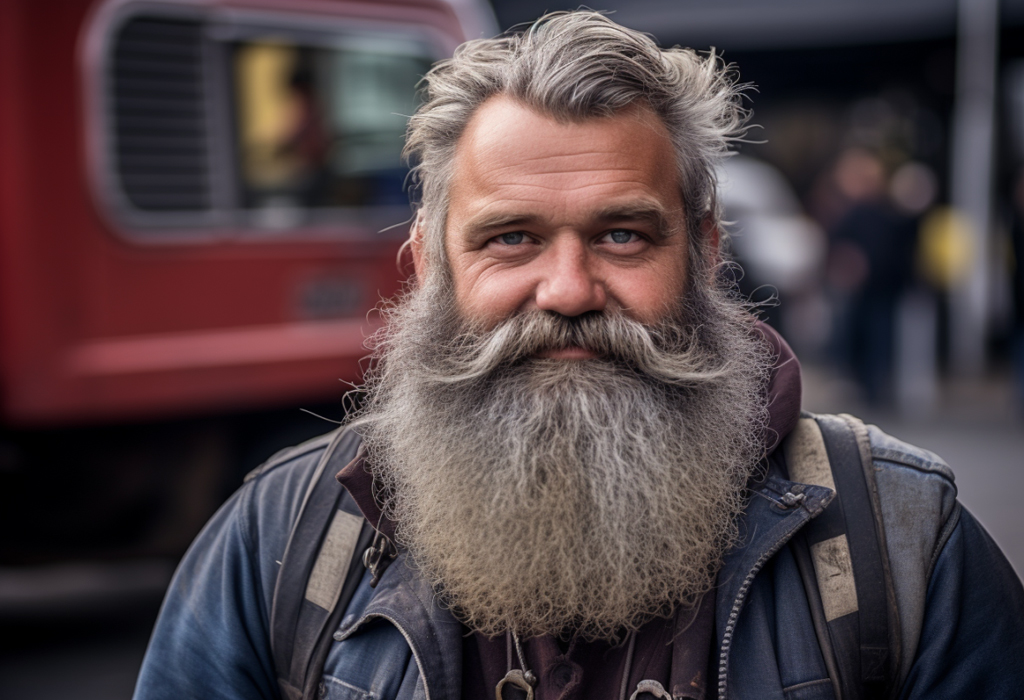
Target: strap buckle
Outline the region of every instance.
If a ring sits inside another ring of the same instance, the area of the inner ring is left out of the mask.
[[[374,538],[370,546],[364,552],[362,560],[364,567],[371,572],[372,577],[370,583],[371,589],[376,587],[387,568],[397,555],[397,549],[390,540],[378,530],[375,530]]]

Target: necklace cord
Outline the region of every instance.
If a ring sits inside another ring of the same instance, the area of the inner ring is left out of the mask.
[[[629,679],[631,672],[631,668],[635,651],[636,631],[634,630],[629,633],[629,637],[625,663],[622,677],[620,693],[620,700],[626,700],[629,686]]]
[[[511,673],[513,661],[512,656],[512,647],[514,646],[524,678],[531,687],[536,684],[536,676],[528,670],[520,640],[514,630],[508,629],[506,633],[506,651],[508,672]],[[625,661],[620,689],[620,700],[626,700],[629,686],[629,682],[635,651],[636,631],[632,630],[629,634]]]

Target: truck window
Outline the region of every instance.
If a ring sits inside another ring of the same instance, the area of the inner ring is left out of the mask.
[[[415,108],[415,84],[430,66],[421,53],[410,52],[408,42],[348,40],[329,48],[315,48],[269,39],[236,43],[233,54],[236,95],[237,168],[243,207],[264,213],[262,224],[287,223],[287,212],[322,209],[403,205],[407,199],[402,186],[406,171],[400,158],[407,118]]]
[[[160,16],[147,13],[126,18],[113,28],[106,75],[104,199],[122,230],[132,234],[173,229],[229,229],[241,235],[352,222],[363,225],[402,221],[408,210],[403,186],[407,170],[400,157],[406,121],[416,106],[416,84],[439,53],[413,30],[386,31],[337,25],[320,29],[284,24],[246,23],[244,17]]]

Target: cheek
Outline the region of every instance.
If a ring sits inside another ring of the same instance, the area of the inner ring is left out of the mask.
[[[684,294],[685,278],[678,274],[661,274],[650,273],[643,275],[621,279],[617,289],[612,291],[612,295],[623,309],[636,320],[646,323],[655,323],[674,310]]]
[[[620,269],[608,277],[611,282],[609,292],[619,306],[635,319],[647,323],[659,322],[668,313],[674,313],[685,294],[687,281],[688,251],[679,245],[660,249],[647,266],[629,269]]]
[[[458,308],[466,317],[482,321],[489,325],[496,324],[526,306],[532,294],[532,288],[525,274],[520,270],[505,270],[500,272],[493,270],[476,271],[471,267],[467,269],[458,269],[453,266],[453,278],[455,289],[455,297]]]

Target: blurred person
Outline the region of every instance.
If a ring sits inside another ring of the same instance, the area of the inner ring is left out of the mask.
[[[835,168],[835,179],[840,190],[851,204],[829,233],[831,249],[830,253],[829,278],[834,288],[844,295],[843,311],[839,316],[838,351],[864,391],[869,402],[877,404],[891,400],[892,354],[894,342],[894,314],[898,300],[913,279],[913,254],[916,237],[916,221],[895,208],[887,196],[887,179],[884,165],[877,156],[862,148],[851,148],[842,153]]]
[[[623,28],[597,12],[581,11],[548,15],[520,33],[469,42],[426,74],[424,102],[410,122],[406,149],[423,192],[409,240],[416,275],[407,292],[386,308],[361,408],[341,430],[276,457],[254,473],[197,538],[171,584],[138,681],[135,698],[579,698],[836,697],[841,683],[863,697],[885,683],[902,698],[1012,697],[1024,684],[1024,590],[992,540],[956,500],[951,473],[937,456],[839,417],[800,417],[800,364],[781,336],[757,322],[722,283],[715,166],[742,133],[746,117],[734,74],[716,58],[681,49],[660,50],[648,36]],[[872,483],[877,504],[865,512],[823,473],[792,481],[807,457],[837,425],[859,437],[848,461],[861,485]],[[866,545],[892,572],[867,584],[866,569],[851,568],[848,540],[857,553],[878,518],[878,536]],[[306,513],[337,485],[345,486],[327,531],[306,529]],[[328,645],[312,670],[301,653],[322,624]],[[309,549],[325,552],[295,584],[294,554]],[[891,654],[865,641],[880,629],[890,629]],[[365,554],[350,536],[373,533]],[[278,637],[282,620],[295,622],[293,637]],[[299,592],[279,606],[281,588]],[[341,595],[338,617],[323,617]],[[844,531],[841,520],[866,512]]]
[[[895,170],[888,184],[888,193],[891,200],[899,211],[908,216],[918,218],[925,214],[935,203],[938,192],[938,185],[937,178],[933,170],[922,163],[914,161],[908,161]]]
[[[296,171],[293,177],[301,204],[307,207],[313,207],[331,201],[331,188],[334,180],[329,161],[331,151],[335,140],[317,89],[314,51],[303,49],[297,52],[296,63],[288,80],[288,89],[292,96],[293,113],[290,128],[278,146],[278,155],[289,159]]]
[[[939,318],[942,299],[937,289],[923,272],[921,250],[929,231],[925,224],[935,213],[935,203],[938,192],[938,180],[933,170],[922,162],[910,161],[896,169],[888,183],[888,195],[897,212],[907,218],[914,244],[913,279],[907,283],[897,303],[894,322],[895,334],[894,391],[897,405],[903,415],[911,420],[929,416],[938,402],[939,389],[938,382]]]

